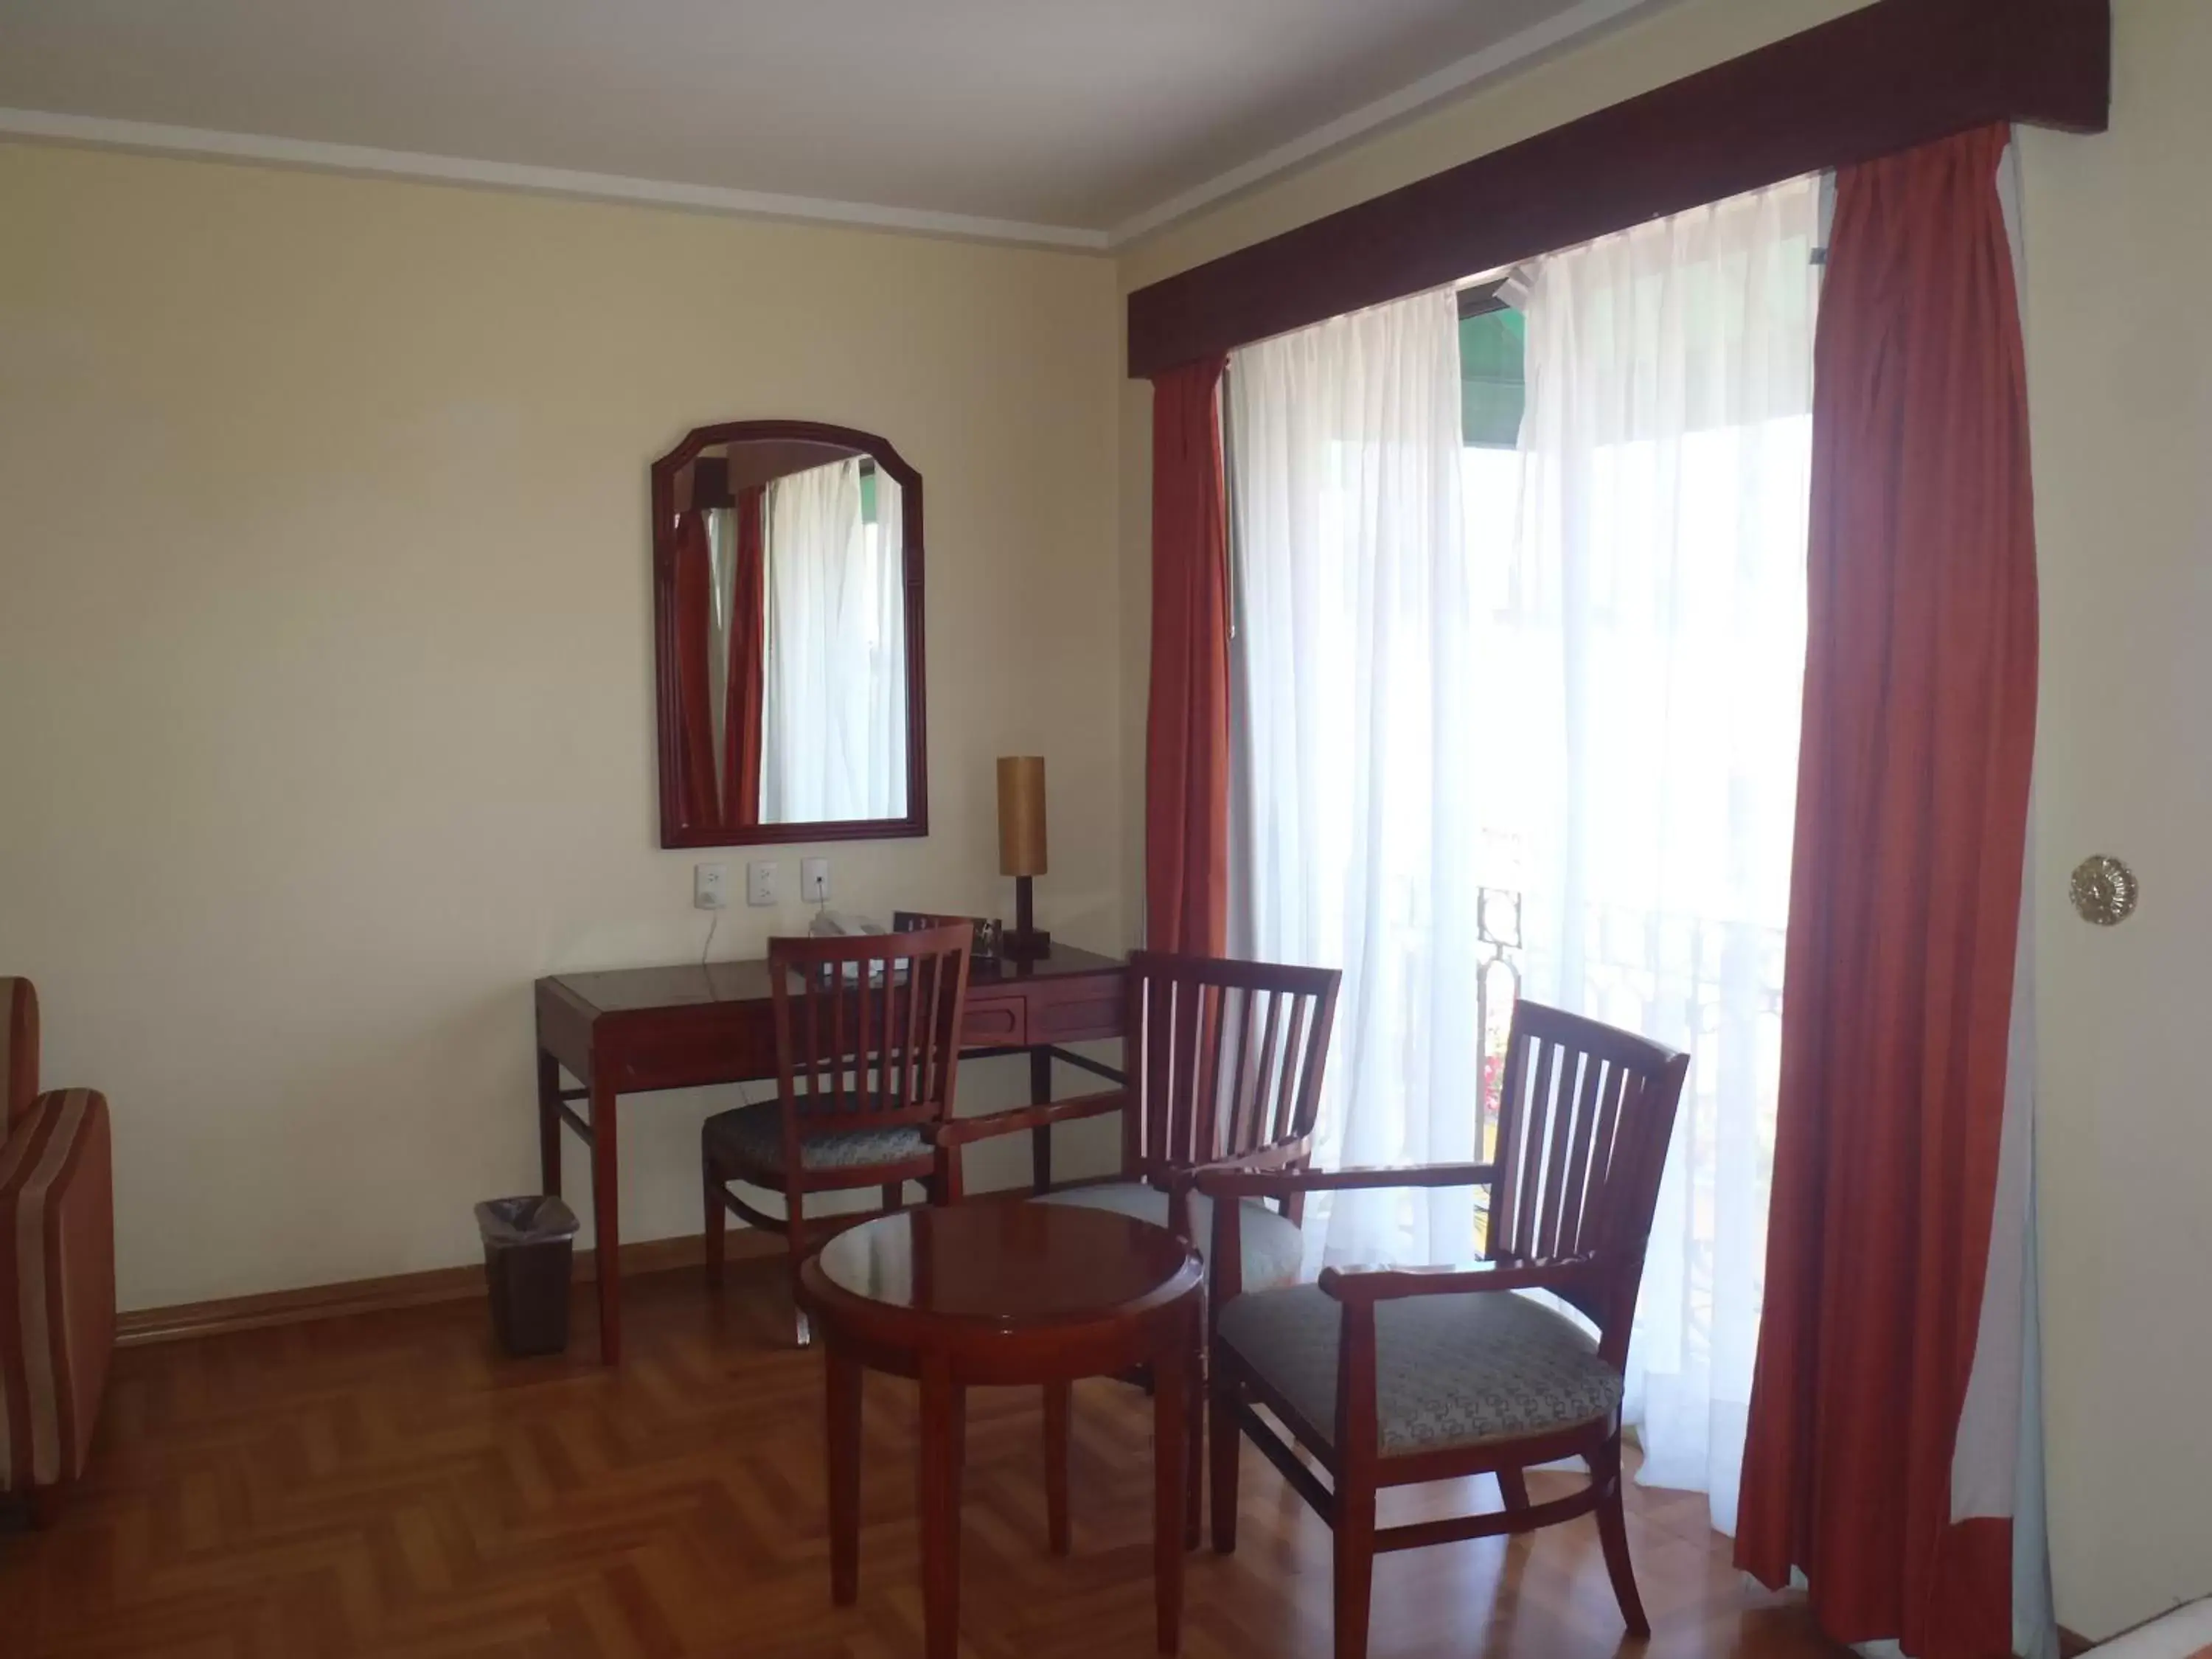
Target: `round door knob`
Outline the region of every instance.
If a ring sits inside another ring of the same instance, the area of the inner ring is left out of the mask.
[[[2097,926],[2112,927],[2124,920],[2135,908],[2138,896],[2138,884],[2133,872],[2118,859],[2100,854],[2086,858],[2073,871],[2069,884],[2069,896],[2077,913],[2085,920]]]

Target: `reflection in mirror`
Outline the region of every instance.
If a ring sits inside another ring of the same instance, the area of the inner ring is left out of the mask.
[[[773,826],[907,820],[909,816],[909,729],[908,505],[898,478],[872,454],[834,443],[774,436],[707,445],[674,473],[672,630],[675,750],[684,842]]]

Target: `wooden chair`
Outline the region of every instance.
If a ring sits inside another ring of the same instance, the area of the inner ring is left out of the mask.
[[[1197,1184],[1216,1199],[1212,1268],[1212,1530],[1217,1552],[1235,1549],[1240,1428],[1334,1529],[1336,1659],[1364,1659],[1375,1553],[1536,1528],[1595,1511],[1606,1566],[1631,1634],[1650,1634],[1630,1563],[1623,1511],[1620,1416],[1623,1370],[1649,1235],[1688,1058],[1596,1022],[1523,1001],[1516,1007],[1509,1039],[1495,1163],[1283,1173],[1207,1172]],[[1239,1200],[1297,1197],[1314,1190],[1464,1185],[1490,1188],[1486,1261],[1461,1269],[1323,1270],[1318,1285],[1239,1293]],[[1378,1489],[1494,1472],[1504,1498],[1504,1511],[1377,1529]],[[1571,1455],[1587,1461],[1590,1483],[1566,1497],[1531,1504],[1523,1471]],[[1264,1403],[1331,1478],[1326,1487],[1253,1408]],[[1568,1316],[1511,1291],[1549,1291],[1595,1324],[1595,1341]]]
[[[1194,1193],[1201,1170],[1298,1170],[1310,1160],[1340,975],[1335,969],[1237,961],[1139,951],[1129,957],[1126,1081],[1122,1087],[1062,1101],[941,1123],[933,1133],[939,1145],[951,1150],[987,1138],[1118,1111],[1123,1115],[1121,1170],[1115,1178],[1036,1193],[1031,1201],[1103,1208],[1167,1227],[1202,1247],[1210,1236],[1212,1201]],[[1295,1283],[1302,1266],[1301,1197],[1292,1193],[1275,1210],[1256,1198],[1240,1206],[1238,1282],[1268,1286]],[[1069,1395],[1062,1384],[1047,1388],[1046,1416],[1048,1527],[1054,1553],[1067,1549],[1066,1498]],[[1197,1543],[1205,1413],[1193,1412],[1187,1487],[1191,1543]]]
[[[896,934],[770,939],[769,948],[778,1066],[778,1098],[711,1115],[702,1127],[708,1273],[718,1282],[723,1265],[726,1212],[787,1237],[793,1284],[801,1261],[825,1237],[861,1220],[900,1208],[907,1181],[925,1181],[947,1202],[959,1197],[958,1158],[931,1134],[952,1112],[973,930],[964,923]],[[807,1194],[879,1186],[882,1208],[810,1218]],[[758,1210],[729,1190],[733,1182],[782,1194],[786,1213],[780,1218]],[[809,1340],[802,1313],[795,1317],[799,1342]]]

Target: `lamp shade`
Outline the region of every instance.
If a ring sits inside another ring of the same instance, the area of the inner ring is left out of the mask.
[[[998,761],[998,803],[1001,874],[1014,877],[1038,876],[1048,872],[1048,853],[1044,762],[1042,757],[1001,757]]]

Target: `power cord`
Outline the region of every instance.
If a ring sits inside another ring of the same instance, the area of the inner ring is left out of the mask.
[[[710,911],[710,925],[700,960],[702,968],[706,965],[719,923],[720,909]]]

